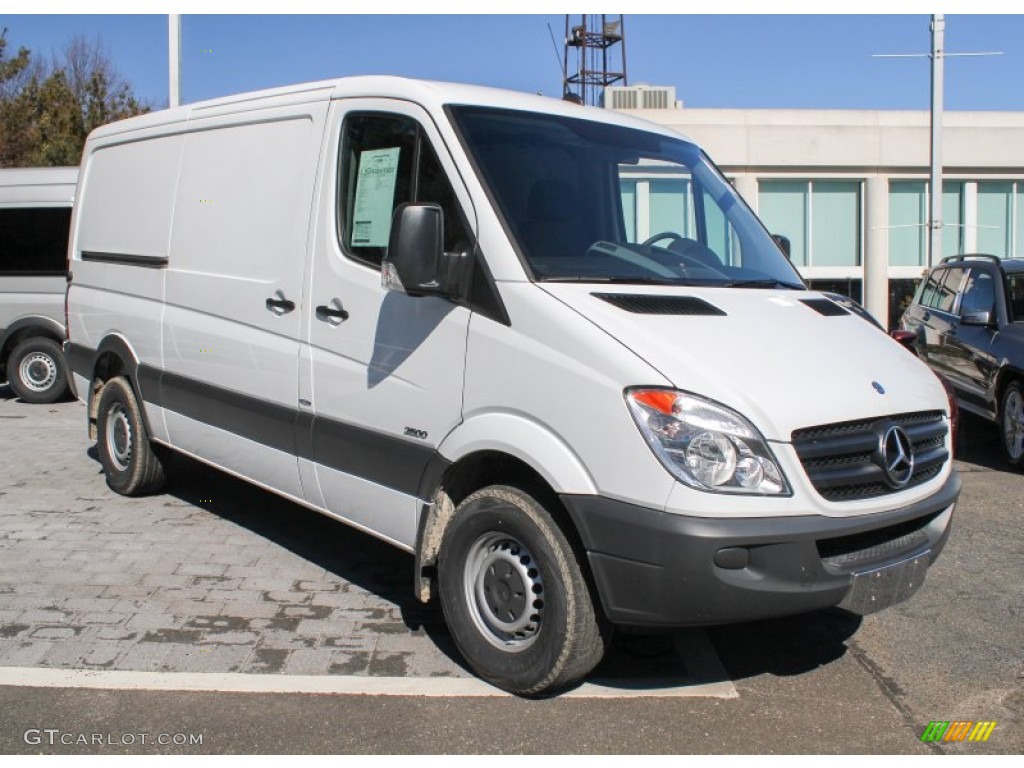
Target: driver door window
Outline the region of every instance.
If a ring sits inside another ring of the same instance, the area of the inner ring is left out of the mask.
[[[468,229],[452,188],[432,146],[418,123],[407,116],[379,114],[353,114],[345,119],[339,178],[339,235],[344,252],[355,259],[379,267],[387,249],[394,210],[404,202],[437,203],[444,211],[444,248],[448,253],[469,248]]]
[[[995,294],[994,289],[994,281],[991,274],[985,271],[974,269],[970,272],[961,303],[960,312],[961,316],[973,313],[986,312],[994,313]]]

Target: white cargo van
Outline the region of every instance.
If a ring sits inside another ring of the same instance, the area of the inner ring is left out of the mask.
[[[77,168],[0,169],[0,382],[7,381],[14,393],[26,402],[51,403],[67,395],[69,376],[61,348],[65,337],[64,303],[67,281],[66,263],[71,212],[78,172]]]
[[[199,103],[102,127],[85,147],[72,230],[68,353],[109,483],[119,493],[140,495],[160,487],[165,450],[182,452],[358,527],[416,555],[415,590],[424,601],[436,593],[457,646],[482,678],[529,696],[563,687],[585,676],[601,658],[614,625],[677,626],[742,621],[842,605],[861,612],[885,607],[912,594],[945,543],[960,485],[950,458],[948,402],[941,384],[920,361],[867,322],[805,286],[769,234],[699,148],[672,131],[612,112],[492,89],[374,77],[309,84]]]

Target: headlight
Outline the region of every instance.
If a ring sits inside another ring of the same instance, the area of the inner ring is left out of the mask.
[[[686,485],[704,491],[765,495],[787,495],[791,492],[785,479],[765,441],[753,425],[739,414],[723,406],[697,396],[672,390],[658,389],[632,389],[625,392],[627,404],[638,426],[654,452],[669,471]]]

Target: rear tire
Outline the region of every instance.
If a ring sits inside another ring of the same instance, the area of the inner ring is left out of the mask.
[[[1000,405],[999,418],[998,422],[1001,435],[1001,444],[1006,461],[1010,466],[1018,469],[1024,466],[1024,392],[1020,382],[1015,380],[1009,383],[1003,393]]]
[[[8,360],[7,369],[10,386],[17,396],[26,402],[36,404],[53,403],[65,397],[68,392],[68,376],[66,363],[60,345],[55,341],[46,337],[32,337],[21,342],[14,348]]]
[[[596,608],[575,551],[560,528],[536,499],[519,489],[506,486],[490,486],[472,494],[459,505],[444,535],[438,563],[441,601],[446,621],[460,652],[478,676],[507,691],[524,696],[535,696],[553,692],[581,680],[599,663],[610,640],[610,627]]]
[[[138,496],[154,492],[165,484],[165,475],[163,465],[150,442],[138,403],[130,384],[124,377],[115,377],[106,383],[101,392],[98,409],[97,426],[97,450],[105,473],[108,486],[117,493],[127,496]]]

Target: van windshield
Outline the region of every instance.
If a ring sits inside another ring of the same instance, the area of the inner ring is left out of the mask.
[[[641,283],[743,287],[785,287],[804,289],[801,278],[751,211],[702,152],[685,140],[593,121],[539,113],[455,105],[448,109],[517,249],[537,280],[552,281]]]

